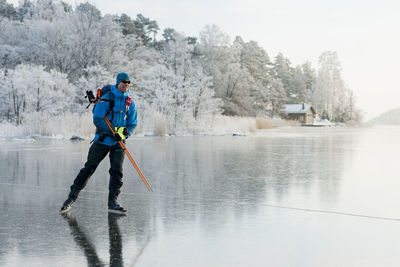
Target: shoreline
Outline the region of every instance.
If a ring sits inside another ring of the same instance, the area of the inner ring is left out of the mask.
[[[130,139],[137,138],[147,138],[156,137],[160,138],[177,137],[240,137],[257,136],[259,133],[282,129],[299,129],[301,132],[301,129],[334,129],[339,128],[346,129],[379,127],[394,128],[398,128],[400,125],[370,125],[365,124],[356,126],[350,125],[304,125],[294,126],[290,125],[259,129],[259,128],[248,131],[203,132],[189,133],[189,131],[185,131],[174,133],[169,133],[162,135],[139,132],[130,136]],[[77,142],[91,140],[94,138],[94,134],[90,136],[87,136],[75,134],[69,135],[69,137],[59,134],[48,135],[32,134],[26,135],[14,135],[0,136],[0,141],[28,141],[51,140],[59,140]]]

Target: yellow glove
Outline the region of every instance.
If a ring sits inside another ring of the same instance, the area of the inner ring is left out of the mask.
[[[120,137],[120,141],[121,140],[125,140],[127,135],[129,134],[129,132],[127,128],[125,127],[115,127],[114,129],[116,137],[117,135]],[[119,139],[119,138],[117,138],[115,139]]]

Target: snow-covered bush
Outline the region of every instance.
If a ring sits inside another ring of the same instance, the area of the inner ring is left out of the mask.
[[[66,138],[68,139],[75,135],[84,138],[90,138],[94,136],[95,128],[92,122],[92,114],[88,112],[84,114],[71,113],[69,112],[53,116],[49,114],[41,112],[36,112],[34,113],[26,114],[24,124],[16,125],[12,123],[4,123],[0,124],[0,137],[19,137],[24,138],[34,136],[46,136],[62,138]]]

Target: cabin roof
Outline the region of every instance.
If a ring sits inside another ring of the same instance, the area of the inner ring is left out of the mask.
[[[314,109],[311,104],[307,104],[306,103],[302,104],[286,104],[282,106],[281,111],[282,112],[289,114],[306,114],[310,108],[314,114],[316,113]]]

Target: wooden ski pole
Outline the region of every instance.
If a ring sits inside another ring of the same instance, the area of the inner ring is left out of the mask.
[[[134,160],[131,155],[127,149],[125,145],[122,141],[120,141],[118,142],[123,150],[127,156],[138,173],[140,177],[149,191],[153,191],[150,185],[137,164]],[[110,122],[107,117],[106,115],[104,118],[104,119],[112,133],[115,134],[115,132]]]

